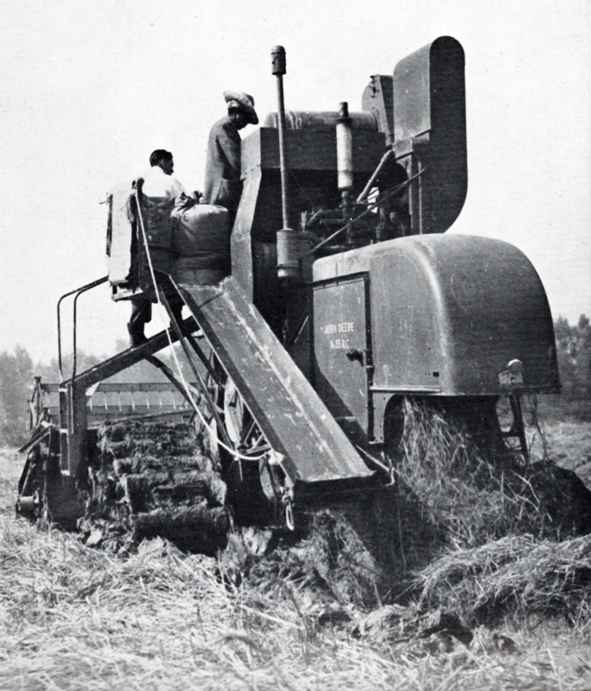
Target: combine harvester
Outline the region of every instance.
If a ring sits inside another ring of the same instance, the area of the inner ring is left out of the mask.
[[[229,237],[232,271],[212,284],[171,254],[171,240],[152,232],[141,189],[125,190],[135,210],[131,264],[139,287],[165,305],[172,327],[82,373],[75,370],[59,384],[59,424],[39,424],[24,449],[27,459],[19,486],[18,511],[72,528],[103,500],[107,479],[119,505],[125,505],[129,520],[152,526],[167,524],[166,535],[184,534],[183,545],[208,524],[220,533],[203,551],[215,551],[232,522],[293,528],[306,508],[364,501],[393,482],[393,465],[405,423],[405,400],[422,402],[463,421],[482,447],[495,454],[512,437],[524,458],[528,458],[520,402],[521,394],[557,392],[559,385],[552,320],[543,286],[528,259],[511,244],[476,236],[444,234],[460,213],[466,196],[467,172],[463,49],[453,37],[441,37],[397,63],[393,75],[373,75],[363,93],[361,111],[350,113],[346,102],[333,112],[284,111],[285,52],[279,46],[272,51],[272,70],[277,79],[279,108],[242,143],[242,195]],[[88,424],[87,395],[92,386],[145,358],[162,368],[186,399],[210,441],[209,453],[217,462],[227,492],[191,493],[203,468],[188,471],[167,496],[182,496],[183,511],[153,507],[138,468],[117,460],[129,457],[132,431],[115,425],[98,435]],[[75,325],[78,297],[110,279],[115,300],[131,296],[128,284],[116,280],[114,245],[120,240],[121,208],[112,199],[110,275],[70,292],[59,300],[72,296]],[[192,372],[190,385],[179,368],[167,369],[154,354],[178,341]],[[513,423],[502,431],[496,412],[501,397],[509,398]],[[171,298],[179,299],[190,316],[180,323],[170,306]],[[109,472],[105,471],[107,441],[111,443]]]

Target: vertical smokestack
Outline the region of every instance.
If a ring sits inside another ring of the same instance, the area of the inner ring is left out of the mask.
[[[288,169],[285,135],[286,126],[285,121],[285,111],[283,85],[283,76],[286,72],[286,60],[285,51],[282,46],[276,46],[271,50],[272,62],[272,74],[277,77],[278,116],[278,128],[281,186],[281,195],[283,228],[276,233],[277,247],[277,274],[279,278],[288,279],[296,279],[300,278],[299,245],[299,238],[295,231],[289,227]]]

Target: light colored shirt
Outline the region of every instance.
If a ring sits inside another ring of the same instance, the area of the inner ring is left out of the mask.
[[[167,175],[159,166],[152,166],[143,177],[144,181],[142,190],[144,195],[151,197],[157,197],[173,199],[185,192],[183,185],[176,178],[171,175]]]

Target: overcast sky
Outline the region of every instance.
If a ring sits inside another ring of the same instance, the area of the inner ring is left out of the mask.
[[[0,233],[0,351],[21,343],[37,359],[55,355],[55,303],[59,294],[104,274],[105,192],[115,184],[143,172],[151,149],[163,147],[174,151],[177,176],[191,188],[202,188],[208,127],[224,113],[223,89],[238,89],[253,93],[260,116],[275,109],[275,82],[270,73],[269,49],[278,43],[286,46],[288,64],[285,91],[288,109],[332,110],[345,99],[355,111],[370,73],[390,74],[398,60],[442,34],[452,35],[462,43],[466,56],[469,189],[466,205],[453,231],[487,235],[514,243],[528,255],[543,279],[554,316],[565,315],[572,321],[582,312],[591,313],[591,172],[590,0],[470,1],[429,0],[360,2],[304,0],[245,3],[190,0],[98,0],[88,3],[71,0],[0,0],[3,22],[0,32],[2,165],[0,188],[4,192]],[[112,304],[106,288],[84,302],[79,345],[88,352],[111,353],[116,339],[124,336],[128,307]]]

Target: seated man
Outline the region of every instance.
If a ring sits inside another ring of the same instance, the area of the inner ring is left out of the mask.
[[[142,179],[142,184],[138,186],[145,197],[161,200],[173,200],[180,195],[184,194],[184,189],[181,183],[172,176],[174,165],[172,153],[163,149],[156,149],[150,156],[149,160],[151,168]],[[147,340],[144,333],[145,324],[151,320],[152,311],[150,298],[143,294],[131,297],[131,315],[127,327],[130,338],[130,343],[132,347],[138,346]],[[177,320],[181,319],[182,302],[177,296],[169,297],[170,305]],[[169,213],[167,209],[165,222],[168,223]]]

